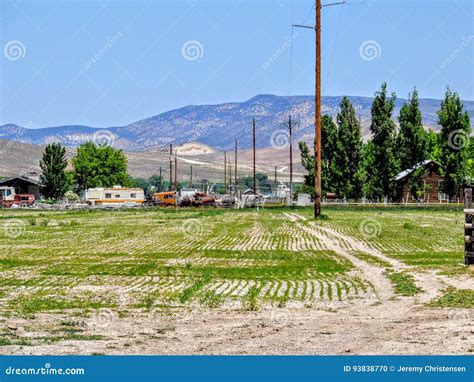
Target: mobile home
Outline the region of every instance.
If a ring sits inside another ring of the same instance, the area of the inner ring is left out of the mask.
[[[94,188],[88,189],[85,193],[85,200],[88,204],[95,205],[109,206],[140,205],[145,202],[144,190],[140,188],[123,188],[120,186],[115,186],[112,188]]]

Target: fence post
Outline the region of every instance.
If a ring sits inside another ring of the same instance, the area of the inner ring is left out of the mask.
[[[466,188],[464,191],[464,198],[465,230],[465,265],[470,265],[474,264],[474,248],[473,250],[474,238],[473,220],[474,212],[472,198],[472,188]]]

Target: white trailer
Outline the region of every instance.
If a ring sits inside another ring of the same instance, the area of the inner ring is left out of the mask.
[[[145,201],[144,190],[140,188],[124,188],[120,186],[115,186],[111,188],[92,188],[85,191],[85,200],[88,204],[93,205],[110,206],[119,207],[128,205],[133,206],[142,205]]]

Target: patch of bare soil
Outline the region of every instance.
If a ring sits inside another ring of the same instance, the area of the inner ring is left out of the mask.
[[[81,323],[84,327],[83,336],[102,335],[102,340],[65,340],[37,346],[4,346],[0,348],[3,354],[90,354],[94,353],[113,354],[466,354],[474,348],[474,329],[466,315],[461,312],[429,309],[414,306],[406,298],[370,305],[351,305],[335,308],[264,308],[257,312],[246,312],[234,309],[226,310],[195,309],[181,311],[170,316],[158,313],[138,314],[123,318],[110,317],[101,324],[91,323],[90,318]],[[26,340],[39,336],[51,336],[52,323],[58,319],[50,315],[40,315],[35,322],[34,335],[24,327],[32,323],[17,321],[12,327],[18,336]]]

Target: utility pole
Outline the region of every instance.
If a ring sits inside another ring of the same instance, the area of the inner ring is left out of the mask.
[[[315,86],[315,153],[316,157],[315,164],[315,194],[314,217],[317,218],[321,216],[321,0],[316,0],[316,19],[315,17],[316,24],[316,58],[315,73],[316,77]]]
[[[277,187],[278,189],[277,184],[277,166],[275,166],[274,176],[275,192],[275,196],[277,196]]]
[[[228,165],[229,181],[229,193],[232,194],[232,165],[231,160],[229,157]]]
[[[174,177],[174,189],[176,193],[178,191],[177,170],[177,150],[175,150],[175,160]]]
[[[316,33],[315,50],[315,119],[314,118],[315,134],[314,148],[315,152],[315,183],[314,188],[315,194],[314,213],[314,217],[317,218],[321,216],[321,198],[322,194],[321,181],[321,11],[322,7],[345,4],[345,0],[339,2],[322,5],[322,0],[316,0],[315,9],[315,25],[314,27],[303,25],[294,25],[292,26],[310,29],[314,29]]]
[[[292,124],[291,115],[289,115],[289,140],[290,160],[290,206],[294,205],[293,204],[293,160],[292,139]]]
[[[226,193],[227,189],[227,164],[226,151],[224,151],[224,194]]]
[[[172,191],[173,184],[172,179],[173,170],[172,165],[173,167],[172,160],[173,150],[173,146],[174,145],[170,144],[169,165],[170,173],[169,178],[170,176],[169,183],[169,191]]]
[[[159,188],[159,192],[162,192],[162,186],[163,182],[162,181],[162,167],[160,166],[159,172],[160,176],[159,174],[160,181]]]
[[[193,182],[193,167],[194,166],[190,165],[190,187],[192,190]]]
[[[254,117],[253,122],[253,191],[255,195],[256,193],[257,188],[256,177],[256,122]]]
[[[238,142],[236,138],[235,143],[235,150],[234,157],[235,155],[234,172],[234,182],[236,194],[237,194],[237,165],[238,147]]]

